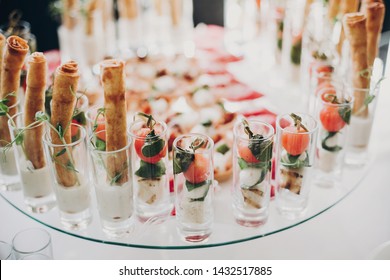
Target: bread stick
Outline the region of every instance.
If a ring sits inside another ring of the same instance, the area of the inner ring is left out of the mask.
[[[58,129],[59,125],[65,131],[62,140],[54,130],[51,130],[51,139],[53,144],[59,145],[63,145],[63,139],[67,144],[71,144],[71,132],[70,125],[76,100],[75,94],[77,90],[79,78],[78,66],[76,62],[70,61],[58,67],[56,71],[54,80],[52,104],[51,124]],[[55,164],[57,175],[57,180],[59,184],[66,187],[70,187],[75,185],[77,181],[76,172],[65,167],[74,159],[70,158],[68,151],[59,156],[55,156]],[[54,156],[62,151],[64,147],[54,148]]]
[[[45,94],[47,75],[47,62],[45,57],[42,53],[36,52],[29,57],[28,62],[29,67],[27,72],[25,101],[24,112],[24,126],[27,127],[35,122],[35,114],[40,111],[45,112]],[[44,125],[39,125],[37,126],[26,130],[24,137],[24,145],[27,159],[32,163],[35,169],[39,169],[45,166],[43,144],[41,140],[44,130]]]
[[[63,19],[62,17],[63,24],[66,28],[70,29],[74,29],[77,24],[77,16],[79,5],[79,0],[62,0],[63,2]]]
[[[119,12],[121,18],[125,18],[131,20],[136,19],[138,15],[138,9],[137,0],[118,0]]]
[[[367,35],[367,52],[368,66],[371,67],[373,66],[375,58],[377,57],[379,46],[380,37],[385,15],[385,5],[382,3],[376,2],[378,3],[371,3],[367,4],[365,12],[367,19],[366,23]]]
[[[361,1],[360,12],[365,13],[366,13],[366,6],[371,3],[384,3],[383,0],[363,0]]]
[[[354,88],[363,89],[367,89],[369,85],[369,80],[363,73],[368,70],[367,57],[367,43],[366,20],[366,16],[361,13],[349,13],[344,15],[343,22],[345,33],[350,45],[353,69],[353,84]],[[356,91],[354,95],[355,99],[354,103],[353,112],[354,113],[360,112],[362,107],[364,106],[365,94],[363,91]],[[364,112],[361,112],[361,116],[367,116],[368,112],[366,109]]]
[[[328,18],[331,23],[335,22],[334,21],[337,17],[340,11],[341,0],[330,0],[329,3],[328,14]]]
[[[124,62],[119,60],[112,59],[101,62],[101,79],[104,90],[104,98],[106,129],[106,151],[117,151],[127,146],[128,141],[127,130],[126,113],[125,90],[125,83]],[[120,153],[108,158],[107,169],[109,178],[118,178],[114,183],[121,184],[128,181],[128,176],[127,172],[123,172],[128,168],[127,152],[125,150]]]
[[[358,11],[359,4],[359,0],[345,0],[341,1],[340,9],[340,13],[341,17],[345,17],[343,16],[348,13],[353,13]],[[345,39],[345,32],[343,27],[341,30],[339,43],[337,47],[338,52],[341,54],[342,49]]]
[[[1,83],[1,77],[3,61],[3,57],[6,41],[6,39],[4,35],[0,33],[0,85]]]
[[[13,117],[17,111],[17,107],[15,106],[17,103],[17,95],[20,85],[20,80],[21,70],[24,64],[25,58],[29,50],[29,47],[26,41],[21,38],[17,36],[11,36],[5,41],[7,42],[5,50],[3,57],[2,72],[1,77],[1,92],[0,97],[1,99],[6,98],[9,100],[6,106],[10,107],[8,114]],[[11,140],[8,125],[8,116],[0,116],[0,146],[4,146],[11,142]],[[15,96],[7,96],[11,93],[14,93]]]
[[[182,0],[170,0],[170,4],[171,18],[173,26],[178,26],[180,23],[181,14],[181,10]]]

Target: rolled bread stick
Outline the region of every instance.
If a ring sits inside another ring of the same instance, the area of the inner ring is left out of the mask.
[[[366,22],[367,36],[367,52],[368,66],[371,67],[373,66],[375,58],[377,57],[379,46],[380,37],[385,15],[385,5],[382,3],[376,2],[378,3],[370,3],[366,5],[366,11],[365,13],[367,18]]]
[[[35,122],[35,114],[40,111],[45,112],[45,95],[47,76],[47,67],[48,69],[46,58],[41,52],[35,52],[28,58],[28,69],[26,83],[26,90],[24,112],[24,126],[27,127]],[[31,162],[35,169],[39,169],[45,166],[44,152],[42,138],[44,131],[44,125],[37,125],[25,131],[24,140],[25,151],[27,159]]]

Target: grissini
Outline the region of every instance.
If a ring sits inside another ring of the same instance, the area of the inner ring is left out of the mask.
[[[137,0],[119,0],[118,3],[119,9],[119,13],[121,18],[125,18],[130,20],[134,20],[138,15],[138,9]]]
[[[62,0],[63,2],[63,11],[62,18],[63,24],[66,28],[70,29],[74,29],[76,27],[77,23],[77,15],[79,7],[79,0]]]
[[[99,8],[99,4],[98,0],[90,0],[87,4],[86,9],[86,13],[85,34],[88,36],[92,36],[94,33],[95,32],[94,27],[94,12]]]
[[[342,2],[341,0],[340,11],[340,15],[342,19],[346,13],[353,13],[358,11],[359,5],[359,0],[343,0]],[[339,43],[337,47],[338,52],[341,54],[342,49],[345,39],[345,31],[343,27],[341,30],[340,36]]]
[[[35,122],[35,114],[40,111],[44,112],[45,108],[45,95],[47,76],[47,63],[46,58],[41,52],[35,52],[28,58],[28,69],[26,83],[26,90],[24,112],[24,126],[27,127]],[[31,162],[35,169],[39,169],[45,166],[45,164],[43,144],[41,140],[43,135],[44,129],[44,125],[39,125],[25,131],[24,140],[25,151],[27,159]]]
[[[1,76],[2,71],[3,59],[4,50],[6,42],[6,39],[4,35],[0,33],[0,84],[1,82],[1,78],[2,74]]]
[[[79,77],[80,77],[77,63],[73,61],[68,62],[63,64],[56,69],[53,88],[53,94],[51,106],[51,124],[56,128],[61,127],[63,131],[63,139],[60,138],[56,131],[51,128],[51,142],[56,145],[71,144],[71,132],[70,125],[76,101],[76,97],[75,93],[77,92]],[[60,154],[64,147],[55,147],[53,155],[62,154],[55,157],[55,164],[57,179],[58,183],[65,187],[69,187],[74,186],[77,182],[77,177],[75,171],[65,167],[73,160],[70,155],[71,150],[69,150],[65,153]]]
[[[180,23],[181,14],[181,10],[182,0],[170,0],[171,22],[172,21],[173,26],[178,26]]]
[[[17,95],[20,85],[20,80],[21,70],[24,64],[25,58],[29,50],[29,47],[26,41],[21,38],[17,36],[11,36],[5,41],[7,42],[3,58],[1,81],[1,91],[0,98],[2,99],[7,97],[8,101],[7,106],[13,108],[10,108],[8,114],[13,117],[16,114],[17,110],[16,106],[17,102]],[[8,122],[8,117],[3,115],[0,119],[0,146],[4,146],[11,142],[11,140],[7,122]],[[6,96],[14,92],[14,96]]]
[[[127,146],[128,142],[127,131],[126,112],[125,89],[125,81],[124,62],[116,59],[109,59],[111,60],[106,60],[101,63],[101,79],[104,90],[104,100],[106,128],[106,151],[110,152],[119,150]],[[107,159],[107,172],[110,179],[117,177],[116,184],[122,184],[128,181],[128,174],[126,171],[128,164],[127,154],[125,150]]]
[[[367,43],[366,20],[366,16],[362,13],[349,13],[344,15],[343,21],[343,25],[345,33],[350,45],[351,54],[353,70],[353,84],[354,88],[367,89],[369,85],[369,79],[363,74],[368,70],[367,55]],[[356,91],[354,95],[355,100],[354,101],[353,113],[357,113],[359,111],[359,116],[367,116],[368,112],[367,110],[362,111],[361,109],[364,105],[365,96],[364,92],[360,91]]]
[[[328,18],[331,23],[335,22],[334,21],[337,17],[340,11],[341,0],[331,0],[329,1],[328,14]]]
[[[361,3],[360,8],[360,12],[365,13],[366,11],[366,6],[371,3],[384,3],[383,0],[362,0]]]
[[[368,66],[371,67],[373,66],[375,58],[377,57],[381,32],[384,20],[385,14],[385,5],[382,3],[376,2],[378,3],[370,3],[366,5],[365,13],[367,18],[366,22],[367,36],[367,52]]]
[[[155,7],[157,14],[157,15],[162,16],[163,12],[163,5],[162,1],[164,0],[154,0]]]

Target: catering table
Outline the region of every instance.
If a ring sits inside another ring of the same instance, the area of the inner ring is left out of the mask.
[[[390,240],[390,204],[388,200],[390,196],[390,142],[390,127],[387,123],[390,117],[390,94],[390,79],[383,81],[377,108],[370,147],[372,159],[365,175],[360,184],[342,200],[328,210],[310,220],[285,230],[260,238],[234,244],[207,248],[169,249],[144,249],[93,242],[66,234],[44,226],[28,217],[16,209],[5,200],[0,197],[0,240],[11,242],[12,238],[18,231],[31,227],[43,227],[51,233],[55,259],[361,259],[374,258],[373,251],[380,245]],[[390,70],[387,69],[386,77],[390,75]]]

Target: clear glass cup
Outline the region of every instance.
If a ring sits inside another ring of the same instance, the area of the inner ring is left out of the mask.
[[[168,140],[167,125],[163,122],[156,122],[153,128],[154,136],[150,136],[151,129],[147,127],[145,120],[137,120],[131,123],[129,131],[132,138],[131,150],[134,196],[134,202],[135,212],[139,220],[143,222],[153,219],[159,219],[163,221],[168,217],[171,211],[172,207],[170,200],[170,196],[169,181],[167,167],[169,166],[168,157]]]
[[[13,248],[12,250],[12,245],[6,242],[2,241],[0,241],[0,260],[12,260],[14,259]]]
[[[128,233],[131,225],[130,221],[133,211],[133,192],[131,170],[131,160],[130,156],[131,142],[130,136],[127,145],[121,149],[114,151],[106,151],[106,131],[102,130],[93,133],[89,141],[88,146],[92,167],[92,180],[94,185],[97,201],[98,210],[103,231],[109,236],[117,237],[122,236]]]
[[[237,222],[244,226],[255,227],[263,224],[268,220],[271,185],[271,175],[274,129],[271,125],[257,120],[250,120],[252,121],[237,122],[234,128],[233,184],[233,203],[234,215]]]
[[[44,256],[44,259],[53,259],[52,242],[50,234],[46,230],[39,228],[31,228],[20,231],[13,237],[12,243],[13,251],[17,260],[23,259],[28,256],[37,255]]]
[[[21,189],[20,178],[18,173],[16,161],[14,153],[14,146],[11,142],[11,136],[9,131],[8,122],[9,119],[7,115],[2,115],[0,118],[0,135],[4,135],[4,139],[0,139],[0,189],[8,191],[16,191]],[[19,102],[14,105],[9,107],[8,109],[13,111],[17,111],[20,103]]]
[[[309,71],[310,79],[307,100],[307,112],[313,116],[317,111],[318,99],[319,93],[322,89],[327,88],[334,88],[340,91],[344,91],[344,85],[340,77],[334,71],[334,67],[326,61],[316,61],[311,64]]]
[[[374,120],[378,96],[380,89],[379,84],[373,84],[370,89],[358,89],[347,86],[345,91],[354,96],[354,103],[347,141],[347,152],[345,160],[348,165],[357,166],[365,165],[369,159],[369,146],[372,128]]]
[[[54,207],[56,203],[55,197],[52,186],[53,184],[50,175],[50,170],[46,161],[44,153],[44,147],[41,138],[45,128],[45,122],[37,122],[33,125],[25,126],[24,113],[18,113],[9,120],[8,123],[11,134],[11,138],[14,143],[13,145],[15,154],[17,168],[20,176],[25,205],[26,205],[28,210],[35,213],[42,213],[46,212]]]
[[[321,186],[330,187],[334,185],[341,180],[342,170],[344,163],[344,159],[346,147],[346,139],[347,139],[353,104],[353,96],[347,96],[343,90],[338,90],[333,87],[325,87],[318,92],[318,103],[316,116],[319,122],[319,131],[316,156],[316,184]]]
[[[174,140],[173,145],[174,186],[175,190],[175,203],[177,226],[180,234],[186,241],[193,242],[197,242],[206,241],[212,233],[212,228],[214,220],[213,199],[213,194],[214,190],[213,185],[214,178],[213,157],[213,151],[214,143],[211,138],[202,134],[192,133],[179,136]]]
[[[238,56],[243,54],[245,45],[254,39],[256,35],[256,12],[257,10],[255,1],[228,0],[224,0],[224,7],[225,45],[227,50],[233,54]]]
[[[91,221],[92,217],[90,207],[90,178],[89,174],[86,141],[86,130],[81,126],[77,124],[72,124],[69,128],[72,132],[72,142],[68,144],[54,144],[50,135],[51,128],[47,129],[44,135],[43,139],[46,157],[51,176],[54,182],[54,189],[62,223],[65,228],[72,229],[81,229],[86,227]]]
[[[274,0],[270,2],[270,10],[272,22],[272,27],[274,43],[273,44],[275,52],[275,59],[278,64],[280,64],[283,44],[284,21],[285,20],[286,8],[286,0]]]
[[[283,37],[282,60],[282,68],[287,79],[291,81],[298,82],[300,81],[300,71],[302,48],[302,38],[304,29],[305,15],[305,1],[299,0],[295,1],[287,1],[286,6],[286,13],[284,23]]]
[[[285,114],[278,116],[276,123],[277,130],[276,147],[276,192],[275,192],[277,208],[281,214],[287,218],[293,219],[298,217],[303,214],[308,204],[310,189],[312,185],[313,173],[313,167],[315,163],[315,157],[318,129],[317,121],[311,116],[307,114]]]

